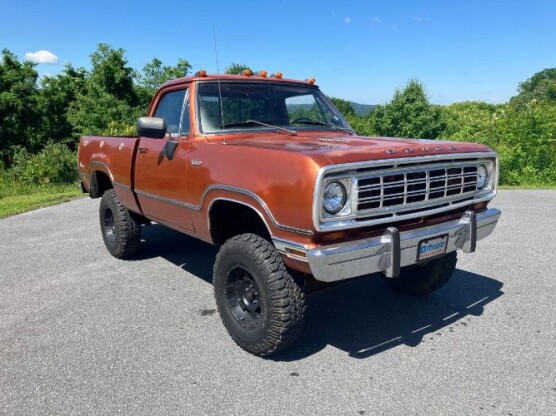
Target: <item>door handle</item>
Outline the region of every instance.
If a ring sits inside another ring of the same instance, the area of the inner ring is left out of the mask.
[[[139,153],[146,153],[148,150],[148,148],[140,147],[139,148]]]

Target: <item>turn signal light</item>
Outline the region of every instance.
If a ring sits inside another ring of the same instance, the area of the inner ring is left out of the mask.
[[[307,258],[307,254],[304,251],[288,247],[286,247],[286,252],[295,256],[301,257],[303,258]]]

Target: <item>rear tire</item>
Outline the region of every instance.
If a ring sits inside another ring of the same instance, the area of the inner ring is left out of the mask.
[[[304,325],[306,306],[304,293],[286,268],[280,255],[271,243],[259,236],[252,234],[242,234],[227,240],[222,246],[216,258],[213,280],[215,297],[218,310],[224,325],[236,344],[251,354],[262,356],[273,354],[291,345],[299,337]]]
[[[109,189],[103,193],[100,205],[99,216],[101,231],[105,245],[109,252],[115,257],[121,259],[127,259],[133,256],[139,250],[141,239],[141,224],[140,217],[126,209],[117,197],[114,189]]]
[[[391,278],[383,277],[388,286],[394,290],[406,294],[420,296],[427,295],[439,289],[447,283],[455,271],[457,260],[457,252],[454,251],[444,256],[427,262],[427,263],[406,267],[401,269],[399,277],[395,278]]]

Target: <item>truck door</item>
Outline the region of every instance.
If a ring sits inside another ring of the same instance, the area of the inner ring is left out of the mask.
[[[143,213],[149,218],[183,230],[192,230],[191,207],[185,201],[190,140],[189,89],[180,85],[179,89],[170,90],[164,93],[158,101],[153,116],[165,118],[167,129],[167,136],[162,139],[157,139],[141,137],[136,156],[134,190]],[[175,152],[169,157],[166,151],[166,147],[175,145],[168,142],[177,142]]]

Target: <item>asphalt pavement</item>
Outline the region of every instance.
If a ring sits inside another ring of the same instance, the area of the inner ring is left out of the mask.
[[[310,297],[307,327],[299,342],[285,353],[265,360],[250,355],[237,347],[226,332],[215,309],[211,280],[215,250],[209,245],[157,225],[145,228],[142,250],[137,261],[120,261],[110,256],[103,245],[98,222],[98,200],[82,199],[0,220],[0,415],[109,415],[185,415],[306,415],[556,415],[556,191],[501,191],[491,206],[500,208],[504,214],[492,236],[479,242],[476,254],[460,254],[457,271],[446,287],[423,299],[392,293],[379,278],[360,279],[316,293]]]

